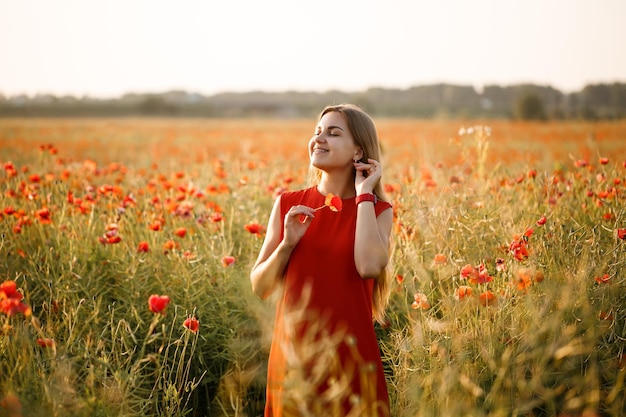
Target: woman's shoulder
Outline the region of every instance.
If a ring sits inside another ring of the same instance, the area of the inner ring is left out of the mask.
[[[280,194],[281,201],[299,201],[314,194],[317,188],[313,186],[308,188],[298,190],[286,191]]]
[[[290,207],[295,205],[304,204],[306,205],[311,199],[314,199],[317,193],[317,190],[315,186],[307,188],[298,190],[288,191],[283,192],[279,197],[281,202],[281,207]]]

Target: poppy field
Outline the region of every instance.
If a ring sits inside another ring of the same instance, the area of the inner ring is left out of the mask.
[[[252,294],[248,275],[261,246],[273,199],[282,192],[307,187],[308,164],[307,143],[314,129],[315,120],[265,120],[121,119],[0,119],[0,416],[261,416],[274,310],[273,300],[262,301]],[[376,324],[387,377],[393,416],[539,416],[626,416],[626,122],[542,122],[375,119],[383,147],[385,192],[394,209],[391,295],[385,325]]]

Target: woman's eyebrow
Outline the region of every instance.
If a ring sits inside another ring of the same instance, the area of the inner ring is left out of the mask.
[[[331,125],[333,126],[328,126],[327,130],[328,129],[329,130],[334,129],[338,129],[342,131],[344,131],[344,129],[343,129],[339,126]]]

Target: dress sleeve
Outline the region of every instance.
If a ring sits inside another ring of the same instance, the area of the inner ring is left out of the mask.
[[[377,218],[381,213],[387,209],[392,207],[391,204],[385,201],[378,200],[375,206],[375,213]]]

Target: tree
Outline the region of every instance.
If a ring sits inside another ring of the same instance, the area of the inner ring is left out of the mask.
[[[546,120],[546,113],[543,101],[539,95],[533,92],[526,92],[517,100],[516,104],[515,113],[517,117],[523,120]]]

